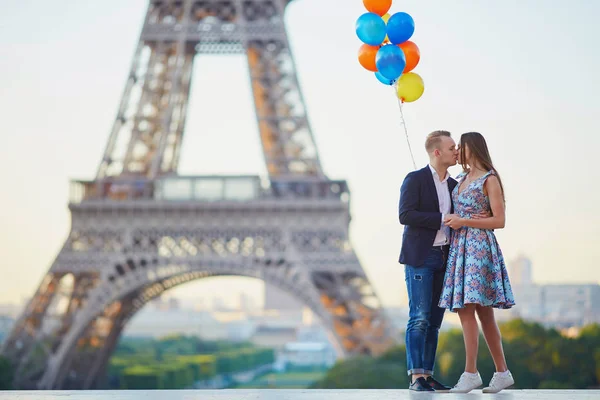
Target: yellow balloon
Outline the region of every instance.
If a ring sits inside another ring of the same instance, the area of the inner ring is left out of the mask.
[[[401,75],[397,82],[397,92],[398,98],[402,100],[402,102],[413,102],[419,99],[422,95],[424,91],[424,83],[422,78],[417,74],[413,72],[409,72]]]
[[[387,23],[391,16],[389,13],[387,13],[381,17],[386,24],[387,26]],[[389,41],[389,37],[388,39],[387,33],[383,42],[384,43],[388,43]]]

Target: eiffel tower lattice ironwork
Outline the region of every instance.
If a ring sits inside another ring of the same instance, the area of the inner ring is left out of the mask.
[[[97,387],[124,326],[141,307],[164,291],[189,281],[214,276],[243,276],[259,278],[290,293],[311,309],[330,331],[341,355],[381,353],[393,344],[388,323],[376,295],[349,242],[349,191],[345,181],[328,180],[322,170],[298,83],[283,18],[289,0],[151,0],[117,115],[95,180],[72,182],[69,206],[72,218],[71,230],[65,244],[2,346],[2,353],[14,363],[17,389],[85,389]],[[198,53],[246,53],[259,131],[269,179],[252,176],[181,176],[176,173],[183,136],[194,58]]]

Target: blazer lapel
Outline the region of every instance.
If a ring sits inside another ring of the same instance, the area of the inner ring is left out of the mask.
[[[457,181],[451,178],[449,178],[448,181],[448,189],[451,195],[452,195],[452,193],[457,184]]]
[[[456,187],[457,183],[454,179],[449,178],[448,181],[448,188],[450,195],[451,209],[451,213],[454,213],[454,205],[452,195],[453,192],[455,187]]]
[[[431,195],[434,201],[435,207],[438,211],[440,207],[436,188],[435,186],[434,179],[433,175],[429,166],[425,167],[427,185],[429,189]]]

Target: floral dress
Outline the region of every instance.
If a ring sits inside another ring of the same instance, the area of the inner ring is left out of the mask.
[[[484,306],[490,306],[501,309],[508,309],[515,305],[513,294],[503,256],[494,234],[493,230],[468,227],[462,227],[453,231],[442,293],[440,299],[439,306],[455,312],[469,304],[478,304]],[[458,176],[459,183],[453,191],[452,196],[455,211],[461,218],[468,218],[472,215],[491,210],[489,197],[484,194],[483,186],[486,180],[494,171],[491,171],[470,183],[467,187],[461,188],[460,182],[464,179],[465,173]]]

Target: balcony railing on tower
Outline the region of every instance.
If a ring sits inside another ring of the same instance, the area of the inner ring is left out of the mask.
[[[70,189],[70,204],[78,204],[88,201],[131,201],[135,200],[174,201],[196,201],[200,202],[223,201],[243,201],[265,199],[290,199],[333,200],[348,203],[350,198],[350,192],[345,180],[323,180],[319,179],[291,180],[263,180],[258,176],[171,176],[151,180],[142,178],[138,179],[110,178],[93,181],[76,180],[71,182]]]

